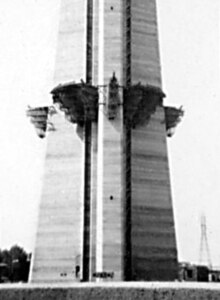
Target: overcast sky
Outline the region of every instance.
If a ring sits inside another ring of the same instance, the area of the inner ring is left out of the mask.
[[[199,257],[200,233],[200,219],[202,214],[206,215],[208,240],[213,264],[220,266],[220,150],[220,123],[219,66],[219,0],[213,0],[158,0],[158,7],[159,29],[163,83],[163,89],[167,96],[164,104],[169,105],[183,106],[185,113],[184,119],[178,127],[174,136],[168,140],[172,190],[177,237],[178,251],[180,260],[198,261]],[[0,195],[0,248],[5,248],[17,243],[29,251],[33,249],[42,177],[44,155],[46,147],[46,140],[38,139],[32,126],[25,115],[25,109],[27,105],[51,103],[49,92],[53,86],[53,74],[60,0],[11,0],[0,2],[0,34],[1,38],[0,57],[0,136],[1,140],[0,155],[0,180],[1,184]]]

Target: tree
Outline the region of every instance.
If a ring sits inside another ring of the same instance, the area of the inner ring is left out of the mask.
[[[0,251],[0,258],[1,268],[0,277],[4,277],[4,280],[1,280],[3,278],[0,278],[0,281],[2,282],[6,281],[5,277],[8,277],[8,280],[13,282],[17,282],[21,281],[23,282],[27,282],[28,278],[30,263],[30,255],[27,254],[24,249],[17,245],[15,245],[10,248],[10,250],[6,250]]]

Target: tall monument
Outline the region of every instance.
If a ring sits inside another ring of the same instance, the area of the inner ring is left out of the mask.
[[[166,137],[171,135],[182,114],[180,109],[163,106],[164,94],[162,90],[155,0],[62,0],[55,72],[55,87],[51,92],[56,109],[50,107],[30,108],[28,114],[38,130],[38,136],[47,138],[47,147],[42,195],[39,210],[39,218],[30,276],[30,282],[114,281],[173,280],[177,278],[177,254],[166,142]],[[49,115],[52,115],[53,131],[46,133]]]

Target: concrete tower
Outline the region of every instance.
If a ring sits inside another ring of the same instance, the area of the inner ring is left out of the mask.
[[[63,0],[62,5],[55,74],[55,87],[52,91],[53,101],[59,106],[59,110],[48,108],[37,108],[29,109],[28,114],[38,130],[39,136],[43,137],[47,126],[47,115],[53,114],[52,120],[55,130],[48,134],[48,140],[42,196],[39,211],[39,219],[33,256],[30,281],[35,282],[53,282],[94,281],[98,280],[113,281],[174,280],[177,276],[177,255],[167,153],[166,136],[171,134],[183,111],[174,108],[162,106],[164,95],[162,91],[155,0]]]

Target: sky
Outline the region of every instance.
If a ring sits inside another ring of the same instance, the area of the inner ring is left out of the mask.
[[[220,133],[219,52],[220,31],[219,22],[219,0],[186,0],[182,1],[170,0],[157,0],[160,50],[162,67],[163,89],[166,94],[165,105],[183,106],[185,113],[183,120],[177,127],[175,135],[168,139],[168,145],[173,202],[179,260],[184,261],[198,262],[201,236],[200,223],[202,214],[206,216],[207,234],[212,263],[216,266],[220,266],[220,159]],[[17,243],[28,251],[33,250],[43,172],[46,139],[39,139],[25,114],[27,105],[33,105],[51,104],[51,98],[49,92],[53,87],[53,75],[59,14],[60,0],[11,0],[0,2],[0,35],[1,39],[0,56],[0,138],[1,142],[0,153],[0,249],[8,248]],[[203,261],[207,258],[204,251]]]

